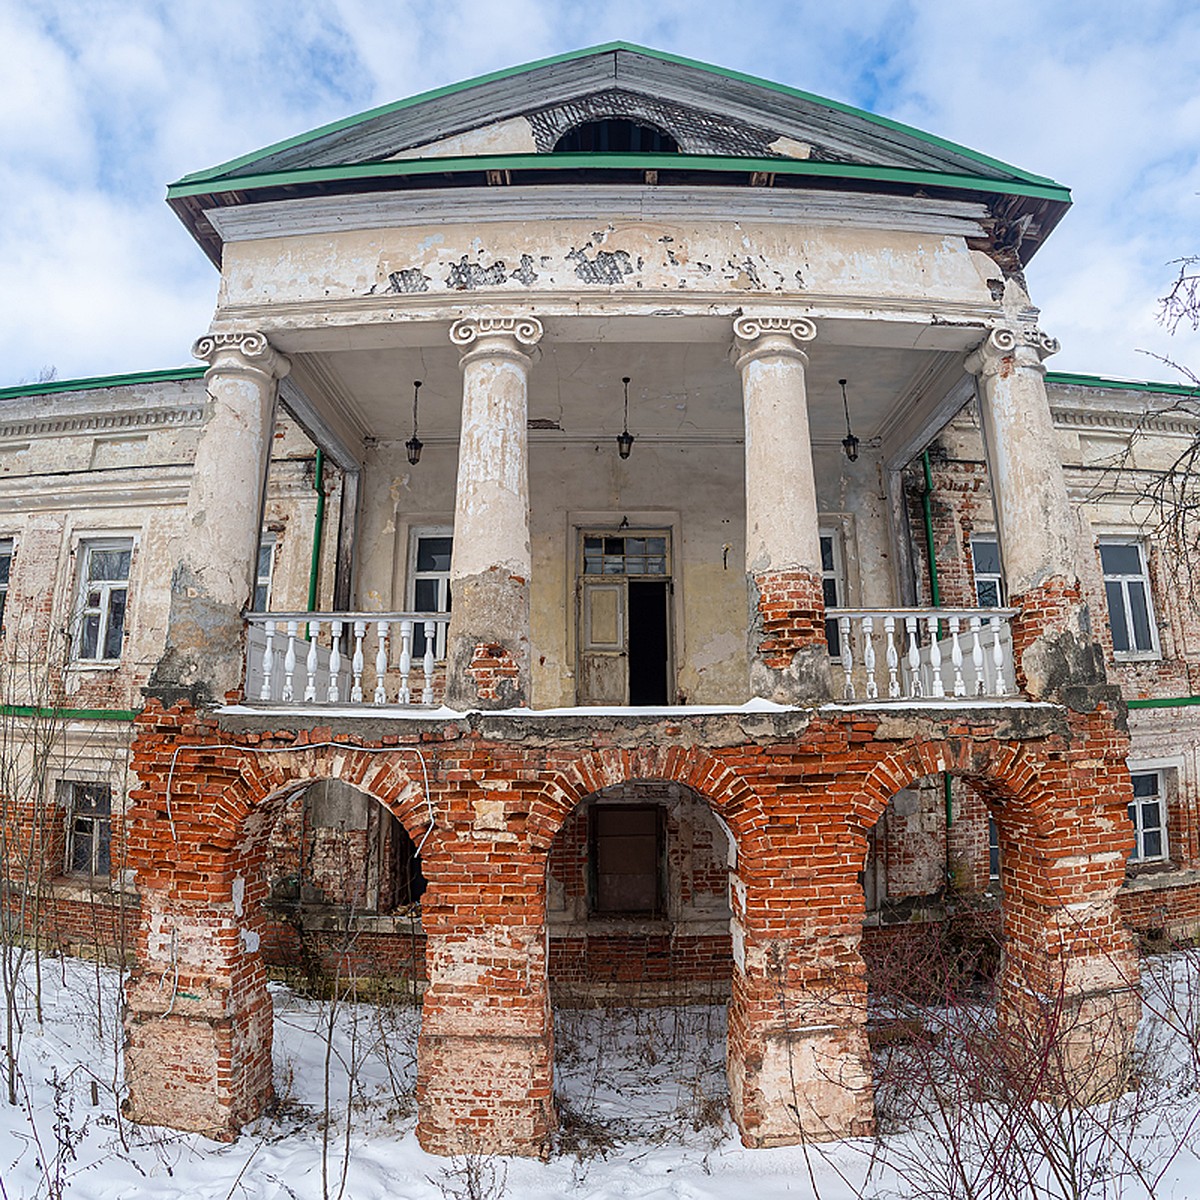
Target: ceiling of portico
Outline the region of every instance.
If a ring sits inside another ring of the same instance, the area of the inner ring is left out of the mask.
[[[724,343],[590,343],[545,340],[530,376],[529,420],[538,437],[588,440],[615,436],[622,427],[622,377],[629,375],[629,428],[640,437],[670,440],[739,439],[743,429],[740,381]],[[413,380],[421,380],[419,429],[424,441],[458,437],[462,385],[457,350],[448,345],[422,348],[387,347],[293,355],[297,379],[318,407],[342,411],[370,439],[404,441],[411,433]],[[865,442],[882,439],[909,413],[924,406],[935,407],[961,374],[961,356],[953,352],[813,343],[808,348],[807,386],[813,442],[836,445],[846,433],[839,379],[845,377],[854,433]]]

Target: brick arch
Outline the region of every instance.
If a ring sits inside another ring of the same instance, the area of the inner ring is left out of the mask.
[[[721,761],[704,751],[684,748],[643,747],[631,750],[608,748],[595,751],[558,770],[545,780],[530,807],[528,822],[531,849],[545,854],[572,811],[584,800],[606,788],[638,781],[662,781],[685,785],[706,802],[732,835],[741,855],[754,847],[764,827],[762,802],[752,787]]]
[[[878,821],[895,793],[925,777],[947,773],[964,779],[979,790],[991,807],[998,808],[1007,822],[1018,822],[1026,834],[1036,837],[1047,833],[1052,823],[1052,795],[1039,781],[1044,765],[1028,747],[1020,743],[979,741],[974,739],[939,739],[908,743],[876,763],[861,783],[855,813],[865,831]]]
[[[430,828],[429,814],[419,762],[410,752],[395,748],[375,753],[346,746],[306,747],[302,745],[279,752],[259,753],[247,747],[241,755],[240,771],[221,790],[212,807],[218,823],[208,839],[232,851],[245,839],[246,833],[271,818],[276,800],[312,784],[330,779],[339,780],[370,796],[396,817],[416,845]]]

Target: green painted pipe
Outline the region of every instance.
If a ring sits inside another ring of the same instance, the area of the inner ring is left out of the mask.
[[[936,562],[931,500],[933,489],[931,466],[928,449],[922,452],[922,462],[924,478],[924,488],[922,494],[922,508],[926,540],[931,602],[934,608],[940,607],[940,588]],[[951,879],[950,858],[950,829],[953,823],[952,780],[949,771],[943,774],[943,794],[946,828],[944,873],[948,885]]]
[[[314,525],[307,607],[307,611],[312,612],[316,611],[318,591],[321,551],[325,513],[325,496],[323,486],[323,469],[324,459],[323,452],[319,447],[316,451],[314,470],[314,489],[318,495]]]

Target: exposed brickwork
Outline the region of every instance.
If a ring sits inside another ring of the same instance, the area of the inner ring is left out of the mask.
[[[480,701],[502,702],[505,682],[511,687],[518,683],[520,676],[519,665],[507,648],[499,644],[488,643],[475,645],[467,671],[473,680]]]
[[[754,575],[760,636],[758,653],[766,665],[776,670],[787,670],[797,649],[812,645],[825,646],[823,585],[820,576],[808,572],[794,571],[790,572],[759,572]]]
[[[442,724],[395,721],[395,734],[360,748],[321,747],[336,736],[331,727],[238,733],[190,710],[150,707],[139,720],[128,851],[144,899],[137,968],[129,987],[131,1109],[135,1116],[229,1134],[269,1098],[269,1005],[257,943],[266,931],[268,835],[291,792],[310,779],[335,778],[375,796],[418,842],[429,887],[422,903],[427,975],[418,1074],[419,1137],[430,1150],[540,1150],[553,1124],[546,865],[559,834],[586,800],[635,780],[673,785],[702,796],[733,837],[729,1063],[733,1111],[748,1145],[866,1132],[873,1120],[865,1027],[866,972],[860,950],[864,905],[859,879],[871,829],[896,791],[946,771],[967,779],[998,819],[1005,872],[1006,971],[1000,983],[1006,1020],[1020,1017],[1020,997],[1063,989],[1097,1007],[1136,976],[1129,939],[1113,905],[1129,848],[1127,742],[1107,709],[941,709],[922,714],[828,709],[763,717],[468,718]],[[716,975],[718,946],[697,941],[670,949]],[[430,830],[416,750],[425,755],[435,820]],[[666,971],[661,944],[645,938],[646,969]],[[579,948],[566,940],[555,953],[569,971]],[[346,721],[335,740],[354,741],[355,723]],[[197,1077],[218,1081],[199,1096]],[[165,779],[176,759],[169,805]]]

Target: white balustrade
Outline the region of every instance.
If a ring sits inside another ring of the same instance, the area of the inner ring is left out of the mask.
[[[246,696],[264,702],[296,703],[300,695],[306,704],[366,705],[365,697],[370,696],[373,704],[434,705],[437,648],[444,645],[449,614],[367,613],[248,613],[248,643]],[[396,661],[392,661],[391,648],[400,647]],[[373,678],[369,677],[367,662],[374,662]],[[422,678],[414,679],[414,664]]]
[[[826,614],[838,629],[837,657],[844,679],[844,698],[875,703],[907,699],[997,699],[1017,695],[1010,623],[1019,610],[994,608],[956,609],[911,608],[879,610],[836,608]]]

